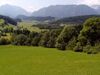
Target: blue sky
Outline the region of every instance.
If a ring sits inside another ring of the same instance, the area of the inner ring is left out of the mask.
[[[82,4],[93,5],[97,4],[98,6],[100,4],[100,0],[0,0],[0,6],[5,4],[9,4],[19,6],[27,10],[28,11],[32,11],[30,12],[37,10],[41,8],[46,7],[50,5],[63,5],[76,4]]]

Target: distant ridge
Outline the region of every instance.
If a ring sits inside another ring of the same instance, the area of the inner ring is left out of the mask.
[[[8,16],[13,18],[19,15],[29,15],[30,13],[25,10],[24,9],[20,7],[7,4],[6,5],[2,5],[0,8],[0,15],[3,15]]]
[[[43,17],[48,16],[61,18],[68,17],[78,16],[87,15],[93,15],[98,14],[96,10],[86,5],[56,5],[52,6],[46,7],[32,13],[32,16],[39,16]]]

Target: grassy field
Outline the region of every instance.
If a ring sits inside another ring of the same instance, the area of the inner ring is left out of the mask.
[[[41,32],[41,29],[37,28],[39,27],[34,27],[32,26],[36,23],[34,22],[27,22],[23,21],[25,22],[21,22],[17,25],[20,27],[26,28],[31,31],[40,32]]]
[[[38,47],[24,47],[18,46],[20,47],[16,46],[0,46],[0,75],[100,75],[100,54],[92,55],[88,55],[84,53],[77,53],[69,51],[60,51],[55,49],[51,49]]]

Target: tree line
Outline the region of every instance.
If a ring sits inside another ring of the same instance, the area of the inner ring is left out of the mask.
[[[85,52],[89,54],[95,54],[99,52],[100,52],[100,18],[94,17],[92,18],[91,18],[85,21],[86,22],[82,25],[75,25],[77,26],[73,25],[70,26],[66,25],[65,27],[57,29],[51,29],[47,31],[43,31],[38,33],[39,32],[32,32],[27,29],[23,28],[22,29],[18,28],[16,30],[9,28],[8,27],[9,31],[1,31],[0,36],[5,36],[1,34],[4,32],[7,33],[12,33],[10,34],[11,36],[9,40],[5,38],[0,37],[0,45],[4,45],[11,44],[19,46],[40,46],[50,48],[56,48],[60,50],[72,50],[76,52]]]

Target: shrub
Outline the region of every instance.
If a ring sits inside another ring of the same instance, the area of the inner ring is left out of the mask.
[[[0,45],[5,45],[10,44],[10,41],[8,39],[2,38],[0,40]]]
[[[83,47],[80,43],[79,41],[75,47],[74,46],[74,51],[77,52],[83,52]]]
[[[83,49],[84,52],[86,53],[91,51],[91,47],[93,46],[89,45],[86,45]]]
[[[31,46],[32,39],[31,38],[27,38],[26,42],[25,40],[25,45],[30,46]]]
[[[83,51],[87,53],[88,54],[97,54],[100,50],[100,46],[94,46],[88,45],[84,47]]]
[[[63,43],[57,43],[56,46],[57,44],[56,48],[60,50],[65,50],[66,49],[65,46],[66,48],[66,43],[62,42]]]
[[[31,45],[34,46],[38,46],[41,38],[41,34],[37,34],[32,40]]]
[[[77,41],[77,37],[73,37],[68,43],[67,47],[66,45],[66,50],[73,50],[76,45]]]
[[[45,47],[47,47],[48,42],[50,38],[50,34],[49,36],[50,33],[47,31],[48,32],[44,32],[41,38],[39,45]]]
[[[25,41],[26,42],[28,37],[23,34],[20,34],[16,36],[13,42],[14,45],[25,45]]]

